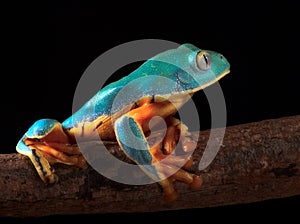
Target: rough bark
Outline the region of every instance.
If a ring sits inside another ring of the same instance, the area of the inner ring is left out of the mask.
[[[54,165],[57,174],[60,178],[59,182],[53,185],[46,186],[39,178],[33,166],[27,157],[17,154],[0,154],[0,216],[25,217],[42,216],[58,214],[86,214],[124,212],[138,212],[157,211],[207,207],[254,202],[270,199],[300,195],[300,115],[227,127],[221,148],[213,162],[206,169],[199,171],[197,167],[211,130],[201,131],[194,155],[195,160],[192,171],[202,175],[204,182],[200,190],[192,191],[184,183],[176,182],[175,186],[179,193],[179,199],[171,203],[167,203],[163,201],[160,188],[157,183],[135,186],[118,183],[104,177],[90,167],[85,169],[59,164]],[[118,157],[125,160],[116,143],[107,144],[108,149]]]

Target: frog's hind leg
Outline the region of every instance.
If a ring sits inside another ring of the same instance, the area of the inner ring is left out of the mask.
[[[25,134],[18,143],[16,149],[20,153],[24,155],[28,156],[34,165],[41,179],[46,183],[53,183],[57,181],[57,177],[54,173],[54,169],[49,164],[58,162],[70,165],[85,166],[85,161],[80,153],[79,149],[76,145],[70,144],[70,140],[59,122],[55,120],[49,119],[43,119],[34,123]]]

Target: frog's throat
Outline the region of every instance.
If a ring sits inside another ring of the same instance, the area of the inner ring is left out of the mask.
[[[193,94],[194,93],[207,87],[213,84],[218,81],[222,78],[229,73],[230,73],[230,69],[227,70],[213,80],[205,84],[190,90],[189,89],[189,93]]]

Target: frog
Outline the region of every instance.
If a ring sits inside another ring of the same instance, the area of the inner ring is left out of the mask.
[[[193,163],[193,158],[192,154],[182,163],[182,155],[173,150],[179,145],[183,152],[191,152],[195,147],[196,141],[191,138],[191,134],[186,125],[182,123],[176,115],[181,107],[197,92],[213,84],[230,72],[230,65],[228,61],[222,54],[215,51],[201,49],[190,43],[184,43],[175,48],[164,51],[148,59],[132,72],[116,81],[111,82],[102,88],[81,107],[68,118],[62,122],[48,118],[40,119],[33,123],[19,141],[16,147],[17,152],[26,156],[31,160],[41,180],[46,184],[55,184],[59,179],[52,164],[59,163],[83,168],[87,167],[87,161],[83,155],[77,142],[77,136],[86,137],[87,141],[92,141],[96,136],[104,140],[117,142],[122,152],[134,163],[140,166],[144,174],[157,182],[161,189],[164,201],[170,202],[178,199],[178,193],[174,186],[175,181],[183,182],[193,190],[199,190],[203,184],[202,176],[189,170]],[[150,129],[149,122],[154,117],[160,117],[165,121],[166,129],[161,141],[157,144],[151,146],[148,138]],[[140,79],[134,84],[135,94],[128,94],[119,101],[118,106],[112,107],[114,100],[124,87],[132,81]],[[169,80],[168,82],[160,80]]]

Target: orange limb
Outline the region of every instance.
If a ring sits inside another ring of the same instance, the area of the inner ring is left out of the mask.
[[[178,169],[177,167],[165,165],[166,164],[161,164],[156,166],[158,172],[165,175],[169,177],[159,182],[163,189],[165,201],[169,202],[177,199],[177,193],[174,187],[173,182],[175,180],[181,181],[187,184],[190,188],[194,190],[198,190],[201,188],[203,181],[201,176],[198,176],[194,174],[192,174],[182,169]]]
[[[31,148],[39,150],[49,161],[51,163],[60,162],[58,163],[63,163],[69,165],[75,165],[79,167],[84,167],[86,166],[86,162],[80,152],[78,146],[60,143],[55,142],[53,143],[44,142],[40,140],[41,141],[29,140],[31,139],[26,139],[25,141],[26,145],[27,145]]]
[[[175,148],[178,142],[179,135],[179,131],[177,127],[175,126],[169,126],[167,129],[163,142],[163,150],[165,154],[171,154]]]
[[[174,201],[177,197],[177,193],[174,187],[173,182],[176,180],[182,181],[190,187],[195,190],[200,188],[202,184],[202,179],[200,176],[190,173],[184,169],[192,167],[193,161],[190,151],[196,147],[189,137],[185,137],[184,135],[189,135],[186,126],[181,124],[179,120],[169,116],[173,110],[174,112],[174,106],[168,102],[160,102],[148,103],[148,102],[143,105],[127,113],[127,115],[133,118],[143,129],[144,133],[149,130],[148,123],[153,116],[158,116],[166,120],[167,126],[167,130],[162,142],[153,146],[150,150],[153,157],[153,163],[161,179],[159,182],[163,189],[165,201]],[[182,155],[176,155],[174,149],[178,143],[179,137],[182,137],[181,142],[183,151]],[[188,152],[187,155],[183,152]]]

